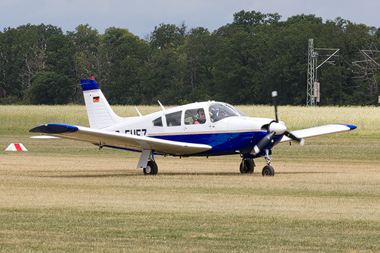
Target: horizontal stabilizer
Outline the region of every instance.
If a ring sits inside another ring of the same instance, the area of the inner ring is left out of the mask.
[[[29,138],[34,139],[46,140],[49,139],[61,139],[60,137],[50,136],[32,136]]]

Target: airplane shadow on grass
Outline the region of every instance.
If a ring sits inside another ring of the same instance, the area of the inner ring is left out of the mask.
[[[77,174],[63,175],[63,171],[61,175],[50,175],[40,176],[40,177],[63,178],[96,178],[119,177],[145,177],[147,176],[142,174],[138,172],[132,173],[121,173],[87,174]],[[234,176],[238,177],[245,176],[262,176],[261,173],[248,174],[241,174],[234,172],[183,172],[185,173],[177,172],[163,172],[156,176],[159,178],[165,176]],[[314,171],[310,172],[279,172],[275,174],[280,175],[295,175],[300,174],[298,175],[305,174],[332,174],[343,173],[341,172],[323,172]]]

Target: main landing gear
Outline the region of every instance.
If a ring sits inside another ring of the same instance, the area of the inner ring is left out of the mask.
[[[255,164],[253,160],[254,159],[243,159],[240,165],[240,173],[244,174],[253,173],[254,171]]]
[[[242,161],[240,165],[240,173],[244,174],[253,173],[254,171],[255,164],[253,159],[249,158],[250,159],[242,159]],[[265,150],[265,156],[264,156],[267,165],[262,169],[262,175],[265,176],[274,176],[275,172],[273,168],[270,164],[272,158],[269,157],[269,150]]]
[[[158,167],[155,161],[153,160],[149,160],[147,164],[146,168],[143,169],[144,174],[147,175],[156,175],[158,171]]]
[[[154,157],[152,153],[152,150],[146,149],[141,152],[140,158],[138,164],[136,168],[138,169],[143,168],[143,173],[146,175],[156,175],[158,171],[158,167],[154,159]]]

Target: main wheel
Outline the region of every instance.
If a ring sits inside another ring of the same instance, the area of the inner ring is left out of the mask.
[[[262,175],[265,176],[274,176],[275,173],[273,167],[269,166],[271,165],[267,165],[263,168],[262,173]]]
[[[148,163],[146,167],[146,168],[143,169],[145,175],[156,175],[158,171],[158,167],[155,161],[148,161]]]
[[[241,162],[240,167],[240,173],[244,174],[253,173],[254,169],[254,161],[251,159],[245,159]]]

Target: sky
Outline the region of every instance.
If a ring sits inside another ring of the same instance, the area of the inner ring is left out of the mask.
[[[313,14],[317,17],[321,17],[323,21],[334,20],[339,17],[357,24],[363,24],[380,28],[380,19],[378,15],[380,8],[380,0],[247,0],[136,0],[132,1],[128,0],[0,0],[0,28],[2,32],[7,27],[15,28],[29,23],[33,25],[48,24],[62,28],[62,32],[75,31],[76,26],[88,24],[102,34],[110,27],[125,28],[142,39],[149,35],[157,27],[161,24],[174,24],[180,26],[183,21],[188,28],[205,27],[211,32],[233,21],[233,14],[242,10],[247,11],[253,11],[264,13],[277,13],[282,17],[280,21],[285,21],[290,17],[302,14]]]

